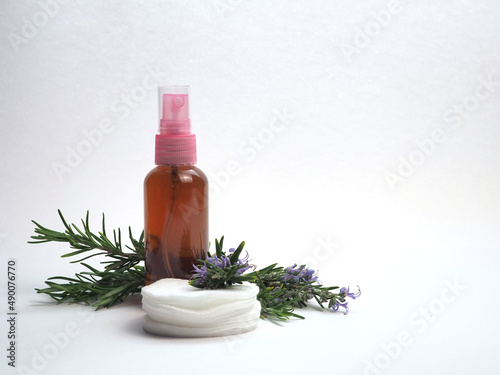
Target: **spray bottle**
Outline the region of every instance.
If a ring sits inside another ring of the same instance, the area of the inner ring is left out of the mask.
[[[198,259],[206,259],[209,238],[208,227],[208,180],[204,173],[196,166],[196,136],[192,133],[189,115],[189,86],[166,86],[159,88],[159,107],[160,111],[159,132],[156,136],[155,155],[155,167],[146,177],[144,183],[145,217],[146,286],[162,278],[189,278]]]

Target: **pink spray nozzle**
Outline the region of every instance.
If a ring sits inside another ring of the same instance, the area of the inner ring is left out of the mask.
[[[159,92],[160,124],[160,134],[176,134],[189,133],[191,132],[189,114],[189,88],[186,86],[168,86],[159,88]]]
[[[165,86],[159,88],[159,102],[160,120],[159,133],[156,137],[156,164],[170,164],[174,165],[185,164],[194,164],[196,161],[196,140],[195,135],[191,133],[191,128],[189,114],[189,86]]]

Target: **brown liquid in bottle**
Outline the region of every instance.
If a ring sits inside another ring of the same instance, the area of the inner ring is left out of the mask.
[[[192,275],[193,265],[197,263],[197,259],[205,259],[208,248],[208,182],[206,177],[200,169],[193,165],[159,165],[146,176],[144,183],[145,215],[146,281],[146,286],[162,278],[178,278],[187,279]]]

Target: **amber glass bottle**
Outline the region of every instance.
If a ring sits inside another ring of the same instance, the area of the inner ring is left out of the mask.
[[[190,278],[194,265],[198,259],[205,259],[208,248],[208,182],[204,173],[194,165],[196,161],[196,142],[195,135],[191,133],[188,108],[188,93],[186,87],[171,86],[160,88],[160,132],[156,137],[156,166],[146,177],[144,183],[145,217],[146,279],[146,286],[162,278]]]
[[[186,278],[190,276],[197,259],[204,259],[208,246],[208,184],[206,176],[200,169],[192,165],[177,166],[165,165],[159,165],[148,174],[144,182],[145,200],[145,230],[146,252],[146,285],[163,278]]]

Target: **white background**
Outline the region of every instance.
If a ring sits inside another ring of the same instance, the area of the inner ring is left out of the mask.
[[[7,349],[6,263],[9,258],[17,259],[18,287],[17,364],[23,371],[11,371],[3,354],[0,372],[50,374],[118,373],[136,374],[149,372],[243,374],[311,371],[338,374],[438,374],[497,373],[498,299],[500,152],[500,5],[494,1],[207,1],[61,2],[1,1],[0,181],[1,314],[0,349]],[[255,332],[231,338],[188,340],[151,337],[141,331],[140,297],[98,314],[86,307],[56,305],[33,291],[52,275],[69,275],[82,269],[58,257],[69,249],[63,244],[27,245],[35,220],[48,227],[62,230],[56,211],[60,208],[70,222],[77,222],[89,210],[96,231],[105,212],[109,229],[131,226],[138,236],[143,226],[142,182],[154,163],[154,137],[157,127],[157,99],[154,87],[159,84],[189,84],[191,88],[191,119],[198,139],[198,163],[211,182],[210,238],[224,236],[231,247],[245,240],[253,262],[262,267],[277,261],[284,265],[302,261],[320,270],[320,279],[328,285],[360,285],[363,294],[347,315],[307,309],[305,321],[294,321],[279,326],[263,320]],[[286,121],[277,120],[277,113],[286,113]],[[92,145],[85,134],[94,134]]]

